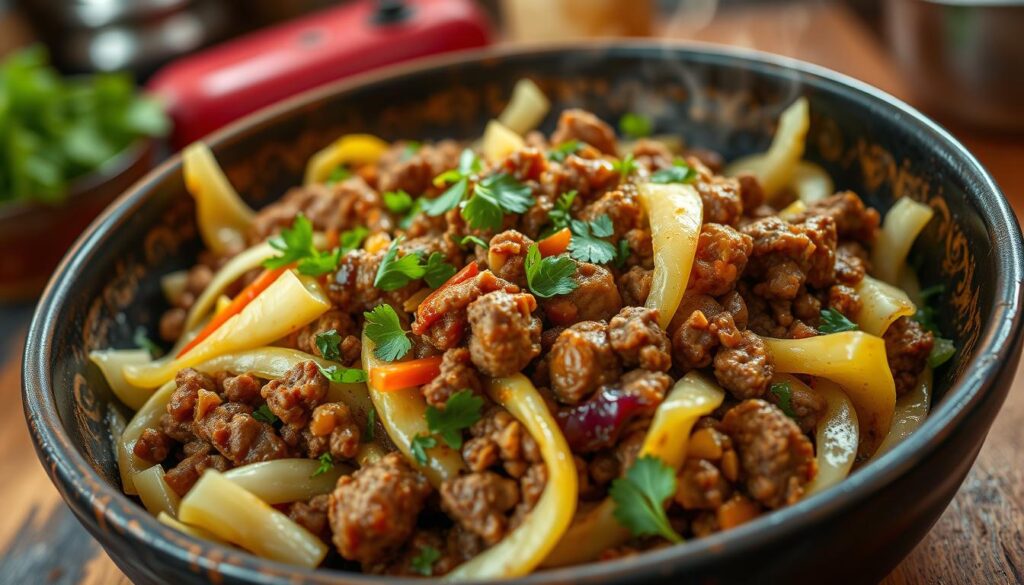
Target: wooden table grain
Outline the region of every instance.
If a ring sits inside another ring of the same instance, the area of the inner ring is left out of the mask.
[[[20,408],[20,363],[31,306],[0,307],[0,403],[8,406],[0,411],[0,498],[8,512],[0,518],[0,584],[91,585],[125,585],[129,583],[65,507],[35,457]],[[884,580],[885,585],[1024,583],[1024,457],[1024,372],[1018,372],[1008,397],[973,468],[952,504],[918,547]],[[753,47],[814,62],[857,77],[913,103],[912,95],[888,61],[876,37],[839,5],[823,4],[758,8],[716,15],[710,25],[681,18],[669,20],[658,34]],[[1024,217],[1024,141],[1019,137],[990,136],[952,127],[953,131],[995,176],[1020,217]]]

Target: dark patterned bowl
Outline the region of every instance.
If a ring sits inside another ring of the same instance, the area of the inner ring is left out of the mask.
[[[900,195],[928,203],[937,213],[911,254],[925,285],[946,283],[941,323],[960,349],[952,362],[939,371],[933,413],[914,436],[837,487],[725,533],[627,559],[536,574],[520,582],[626,583],[873,582],[884,576],[921,539],[948,504],[972,464],[1010,383],[1021,351],[1021,283],[1024,278],[1024,252],[1017,220],[993,180],[970,154],[946,132],[903,103],[860,83],[812,66],[778,58],[729,50],[643,44],[620,44],[477,53],[392,69],[320,90],[262,112],[215,135],[210,142],[233,184],[257,205],[273,199],[300,180],[308,156],[341,133],[369,131],[387,138],[475,137],[500,109],[516,80],[527,75],[539,83],[558,109],[582,105],[610,120],[637,108],[655,114],[658,131],[682,133],[689,143],[715,149],[731,157],[766,147],[779,112],[799,94],[810,99],[812,116],[807,155],[827,168],[839,186],[852,188],[883,211]],[[40,302],[28,337],[24,366],[24,405],[36,448],[51,478],[76,515],[135,583],[365,583],[381,581],[350,573],[296,569],[184,536],[160,524],[120,491],[106,421],[112,409],[123,411],[85,355],[94,348],[130,346],[135,323],[154,325],[163,307],[157,277],[193,262],[199,246],[178,158],[171,159],[136,185],[92,225],[64,261]]]

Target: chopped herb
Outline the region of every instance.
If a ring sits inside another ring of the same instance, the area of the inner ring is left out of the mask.
[[[270,246],[282,254],[263,261],[262,266],[272,269],[284,267],[297,262],[299,274],[311,276],[319,276],[335,270],[340,260],[341,250],[337,248],[329,252],[323,252],[316,249],[313,243],[313,232],[312,223],[301,212],[295,219],[291,228],[283,228],[279,234],[269,239]]]
[[[324,367],[318,366],[320,372],[330,381],[334,383],[356,383],[365,382],[369,379],[366,371],[358,368],[347,368],[335,366]]]
[[[553,233],[566,227],[569,227],[571,219],[571,210],[573,203],[577,196],[577,191],[573,190],[566,193],[561,194],[556,201],[553,208],[549,213],[549,217],[552,225],[550,232]]]
[[[419,198],[414,201],[410,210],[406,213],[404,217],[399,220],[398,225],[399,228],[405,230],[409,230],[415,218],[421,213],[422,209],[423,198]]]
[[[468,243],[477,246],[481,247],[485,250],[489,250],[489,244],[481,238],[474,235],[467,235],[458,240],[459,245],[465,247]]]
[[[945,284],[937,284],[920,291],[919,295],[923,303],[929,303],[936,297],[945,292]]]
[[[531,188],[505,173],[498,173],[484,178],[475,185],[472,195],[461,211],[462,215],[472,229],[488,229],[496,231],[501,229],[504,213],[524,213],[535,203]]]
[[[388,210],[397,214],[402,214],[406,213],[412,208],[414,203],[413,199],[408,193],[402,190],[396,191],[388,191],[383,194],[383,201]]]
[[[624,477],[614,480],[609,493],[615,504],[614,515],[620,524],[629,530],[634,536],[655,535],[660,536],[674,543],[682,542],[682,537],[672,528],[664,509],[664,502],[676,492],[676,479],[674,470],[656,457],[645,455],[637,460]]]
[[[414,458],[419,465],[423,466],[427,465],[429,459],[425,450],[437,447],[437,441],[434,437],[426,435],[416,435],[411,442],[411,448]]]
[[[323,453],[318,459],[319,465],[310,477],[316,477],[332,470],[334,465],[334,461],[330,453]]]
[[[162,356],[164,352],[160,346],[148,337],[146,330],[142,326],[135,329],[133,337],[133,341],[138,348],[147,350],[152,358],[158,358]]]
[[[581,142],[575,139],[567,141],[548,151],[547,158],[552,161],[558,162],[562,162],[570,155],[579,152],[583,146]]]
[[[778,406],[785,414],[791,418],[797,418],[792,406],[792,391],[790,385],[784,381],[780,383],[775,383],[770,386],[770,393],[775,396],[778,402]]]
[[[616,249],[613,244],[603,239],[610,236],[614,233],[614,228],[609,215],[603,215],[590,222],[586,222],[579,220],[571,220],[570,225],[573,236],[570,243],[569,250],[572,257],[583,262],[598,264],[611,262],[616,257]]]
[[[252,412],[252,417],[258,421],[268,424],[273,425],[277,423],[279,419],[269,408],[265,403]]]
[[[331,329],[315,335],[315,344],[321,355],[324,359],[331,360],[337,360],[340,356],[340,345],[342,338],[335,329]]]
[[[411,561],[411,568],[421,575],[429,577],[433,574],[433,566],[441,558],[441,553],[436,548],[429,546],[423,546],[419,548],[419,552]]]
[[[613,169],[617,171],[620,175],[620,182],[625,182],[628,176],[632,174],[637,168],[637,164],[636,164],[632,153],[628,153],[623,159],[612,163]]]
[[[684,161],[681,159],[676,159],[672,167],[659,170],[653,173],[650,178],[650,182],[658,184],[683,183],[688,183],[692,182],[698,177],[698,173]]]
[[[435,186],[451,185],[446,191],[436,198],[422,200],[421,207],[428,216],[439,216],[456,207],[465,197],[469,188],[469,180],[482,170],[482,164],[471,149],[465,149],[460,156],[459,164],[456,169],[449,170],[435,177],[434,182]]]
[[[383,304],[376,307],[371,311],[363,313],[366,320],[365,331],[368,338],[376,344],[374,353],[376,357],[384,361],[391,362],[404,357],[409,351],[412,345],[405,332],[394,309],[389,305]]]
[[[935,369],[949,360],[956,354],[956,348],[952,340],[945,338],[936,336],[934,340],[934,344],[931,352],[928,358],[928,365]]]
[[[621,134],[633,139],[641,138],[649,136],[653,130],[653,126],[652,121],[648,117],[641,114],[633,113],[626,113],[620,118],[618,126]]]
[[[463,441],[462,432],[480,419],[484,401],[481,397],[474,395],[471,390],[467,389],[455,393],[449,397],[443,410],[438,409],[433,406],[427,406],[425,417],[430,432],[440,436],[452,449],[461,449]]]
[[[380,264],[374,280],[374,286],[384,291],[392,291],[401,288],[410,282],[423,277],[426,271],[425,267],[421,262],[420,256],[416,254],[407,254],[398,258],[398,247],[403,239],[400,235],[391,243]]]
[[[577,288],[579,284],[572,278],[577,269],[576,263],[570,258],[563,255],[559,256],[542,258],[537,244],[532,244],[529,248],[524,264],[529,289],[537,296],[544,298],[570,293]]]
[[[407,160],[417,153],[422,147],[422,143],[414,140],[410,140],[405,143],[405,145],[402,156],[403,160]]]
[[[371,406],[369,411],[367,413],[367,421],[365,430],[362,438],[363,442],[373,442],[375,433],[376,423],[376,412],[375,408]]]
[[[457,272],[456,268],[445,260],[445,256],[439,252],[433,252],[428,259],[425,269],[424,280],[428,286],[435,289],[439,287]]]
[[[332,170],[324,184],[329,186],[345,180],[351,177],[352,173],[348,168],[343,165],[341,165]]]
[[[849,331],[854,331],[858,330],[858,326],[845,317],[844,315],[833,308],[828,308],[820,311],[821,323],[818,328],[819,333],[830,334]]]
[[[343,255],[359,248],[365,239],[369,234],[369,230],[361,225],[341,233],[339,237],[340,248]]]
[[[614,261],[615,266],[620,269],[623,269],[630,256],[632,251],[629,242],[625,239],[621,239],[618,244]]]

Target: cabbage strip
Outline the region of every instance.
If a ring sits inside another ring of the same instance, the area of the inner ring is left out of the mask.
[[[334,170],[341,165],[348,165],[359,166],[373,164],[381,157],[388,148],[388,143],[372,135],[366,134],[351,134],[342,136],[326,147],[313,155],[308,161],[305,176],[304,184],[308,186],[326,182]]]
[[[196,202],[196,213],[200,234],[206,247],[217,254],[224,254],[243,247],[255,214],[239,196],[226,177],[209,148],[203,142],[197,142],[185,148],[182,154],[183,175],[186,187]]]
[[[317,474],[321,462],[313,459],[287,458],[249,464],[226,471],[223,476],[270,505],[309,500],[314,496],[329,493],[333,490],[339,477],[352,471],[350,467],[340,464],[335,464],[326,472]]]
[[[880,280],[866,276],[854,287],[862,302],[861,310],[856,314],[855,321],[861,330],[869,334],[881,337],[892,323],[902,316],[913,316],[916,312],[916,307],[907,294],[901,289]]]
[[[887,452],[905,440],[922,425],[927,416],[930,408],[933,386],[933,370],[927,366],[919,378],[915,388],[901,396],[896,401],[895,412],[891,429],[876,452],[874,456],[877,457]]]
[[[872,264],[874,275],[880,279],[891,284],[898,284],[911,248],[917,237],[935,214],[929,206],[914,201],[908,197],[901,197],[886,214],[876,242],[873,247]]]
[[[801,96],[781,114],[778,127],[769,148],[766,152],[745,157],[731,163],[726,169],[726,173],[731,176],[744,172],[751,172],[758,178],[767,196],[769,204],[786,187],[792,185],[799,164],[804,154],[806,137],[810,122],[808,101]]]
[[[646,302],[646,307],[658,310],[659,325],[665,330],[672,319],[686,289],[696,251],[703,218],[703,206],[701,198],[693,186],[684,184],[660,184],[644,183],[639,188],[640,199],[650,222],[653,243],[654,263],[651,291]]]

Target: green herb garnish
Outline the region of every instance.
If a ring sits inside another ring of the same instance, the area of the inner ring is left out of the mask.
[[[340,165],[332,170],[328,176],[325,182],[326,185],[331,186],[352,177],[352,172],[345,165]]]
[[[413,457],[419,465],[424,466],[427,464],[429,459],[426,450],[437,446],[437,441],[434,437],[426,435],[417,435],[412,440],[410,445]]]
[[[279,419],[270,409],[265,403],[253,411],[252,416],[255,420],[271,425],[273,425],[277,423]]]
[[[363,442],[373,442],[375,433],[376,413],[375,408],[371,406],[367,414],[367,421],[365,430],[362,438]]]
[[[571,210],[573,203],[577,196],[577,191],[573,190],[566,193],[561,194],[555,202],[553,209],[548,213],[552,228],[548,232],[553,233],[570,226],[571,218]]]
[[[462,216],[472,229],[487,229],[496,231],[501,229],[505,213],[525,213],[535,202],[530,187],[521,183],[507,173],[499,173],[484,178],[474,186],[472,195],[466,203],[461,212]]]
[[[146,350],[150,355],[154,359],[161,357],[164,353],[162,348],[150,338],[148,336],[145,328],[139,327],[134,330],[133,341],[138,348]]]
[[[361,225],[340,234],[339,239],[341,253],[345,254],[359,248],[364,240],[369,234],[369,230]]]
[[[621,134],[633,139],[642,138],[651,135],[653,128],[653,123],[647,116],[635,113],[626,113],[620,118],[618,126]]]
[[[854,331],[858,330],[858,326],[845,317],[844,315],[833,308],[827,308],[820,311],[821,323],[818,328],[819,333],[830,334],[849,331]]]
[[[624,268],[632,252],[629,242],[625,239],[621,239],[618,243],[614,260],[614,265],[620,269]]]
[[[414,200],[408,193],[402,190],[396,191],[388,191],[383,194],[383,201],[388,210],[397,214],[405,214],[414,206]]]
[[[461,449],[463,443],[462,432],[480,419],[484,402],[482,398],[473,394],[471,390],[466,389],[455,393],[449,397],[443,410],[438,409],[433,406],[427,406],[425,417],[430,432],[439,436],[453,449]]]
[[[423,199],[421,203],[422,210],[429,216],[439,216],[456,207],[464,198],[469,188],[469,180],[482,170],[482,164],[471,149],[465,149],[460,156],[458,167],[438,175],[434,180],[435,186],[442,186],[446,184],[452,184],[449,188],[439,196],[433,199]]]
[[[578,287],[578,283],[572,278],[577,269],[576,263],[570,258],[564,255],[553,257],[542,258],[537,244],[532,244],[529,248],[524,264],[529,289],[537,296],[544,298],[570,293]]]
[[[620,174],[620,182],[625,182],[629,175],[631,175],[637,169],[637,165],[635,161],[632,153],[628,153],[623,159],[616,161],[612,163],[613,169]]]
[[[337,248],[330,252],[323,252],[316,249],[313,243],[313,232],[312,223],[301,213],[296,216],[291,228],[285,228],[277,235],[269,239],[270,246],[282,254],[265,260],[261,263],[265,268],[274,269],[297,263],[298,272],[303,275],[317,276],[334,271],[340,261],[341,249]]]
[[[472,244],[480,247],[485,250],[489,250],[489,244],[481,238],[473,235],[467,235],[458,240],[460,246],[464,247],[468,244]]]
[[[321,355],[324,359],[331,360],[336,360],[340,358],[340,345],[342,338],[334,328],[315,335],[315,344]]]
[[[603,215],[590,222],[586,222],[579,220],[571,220],[570,225],[572,236],[569,248],[571,256],[582,262],[601,264],[610,262],[615,258],[616,248],[613,244],[603,239],[613,235],[614,229],[611,219],[608,215]]]
[[[935,369],[949,360],[956,354],[956,348],[952,340],[945,338],[936,336],[934,339],[934,344],[928,358],[928,365]]]
[[[920,294],[921,304],[912,318],[934,335],[934,342],[932,350],[928,357],[928,363],[932,368],[936,368],[950,360],[955,354],[956,348],[952,340],[942,337],[942,333],[937,320],[937,310],[930,304],[945,291],[945,286],[940,284],[921,290]]]
[[[399,246],[404,237],[400,236],[392,241],[382,260],[375,277],[374,286],[385,291],[392,291],[401,288],[410,282],[421,278],[426,274],[426,267],[422,264],[419,254],[407,254],[398,258]]]
[[[698,173],[682,159],[676,159],[672,167],[659,170],[653,173],[650,178],[651,183],[659,184],[682,183],[691,183],[698,177]]]
[[[318,458],[319,464],[315,471],[312,473],[311,478],[324,474],[332,470],[335,463],[330,453],[324,453]]]
[[[433,252],[428,259],[425,269],[424,280],[430,288],[436,289],[443,284],[457,272],[456,268],[445,260],[445,256],[439,252]]]
[[[419,548],[419,552],[411,561],[411,568],[421,575],[429,577],[433,574],[433,566],[441,558],[441,553],[436,548],[429,546],[423,546]]]
[[[559,162],[563,162],[570,154],[575,154],[581,150],[583,146],[581,142],[575,139],[573,139],[563,143],[548,151],[547,158],[552,161]]]
[[[391,362],[402,358],[410,351],[412,344],[402,326],[394,309],[389,304],[383,304],[376,307],[371,311],[363,313],[366,320],[365,332],[368,338],[376,344],[374,355],[384,361]]]
[[[775,396],[778,401],[778,406],[785,414],[791,418],[797,418],[792,406],[792,390],[789,384],[785,382],[779,383],[773,383],[770,387],[770,393]]]
[[[318,365],[319,371],[330,381],[334,383],[358,383],[365,382],[369,379],[366,371],[358,368],[347,368],[335,366],[323,367]]]
[[[614,480],[609,493],[615,505],[614,515],[620,524],[629,530],[634,536],[655,535],[660,536],[674,543],[682,542],[682,537],[672,528],[663,506],[665,501],[676,492],[676,479],[674,470],[656,457],[645,455],[637,460],[624,477]]]

